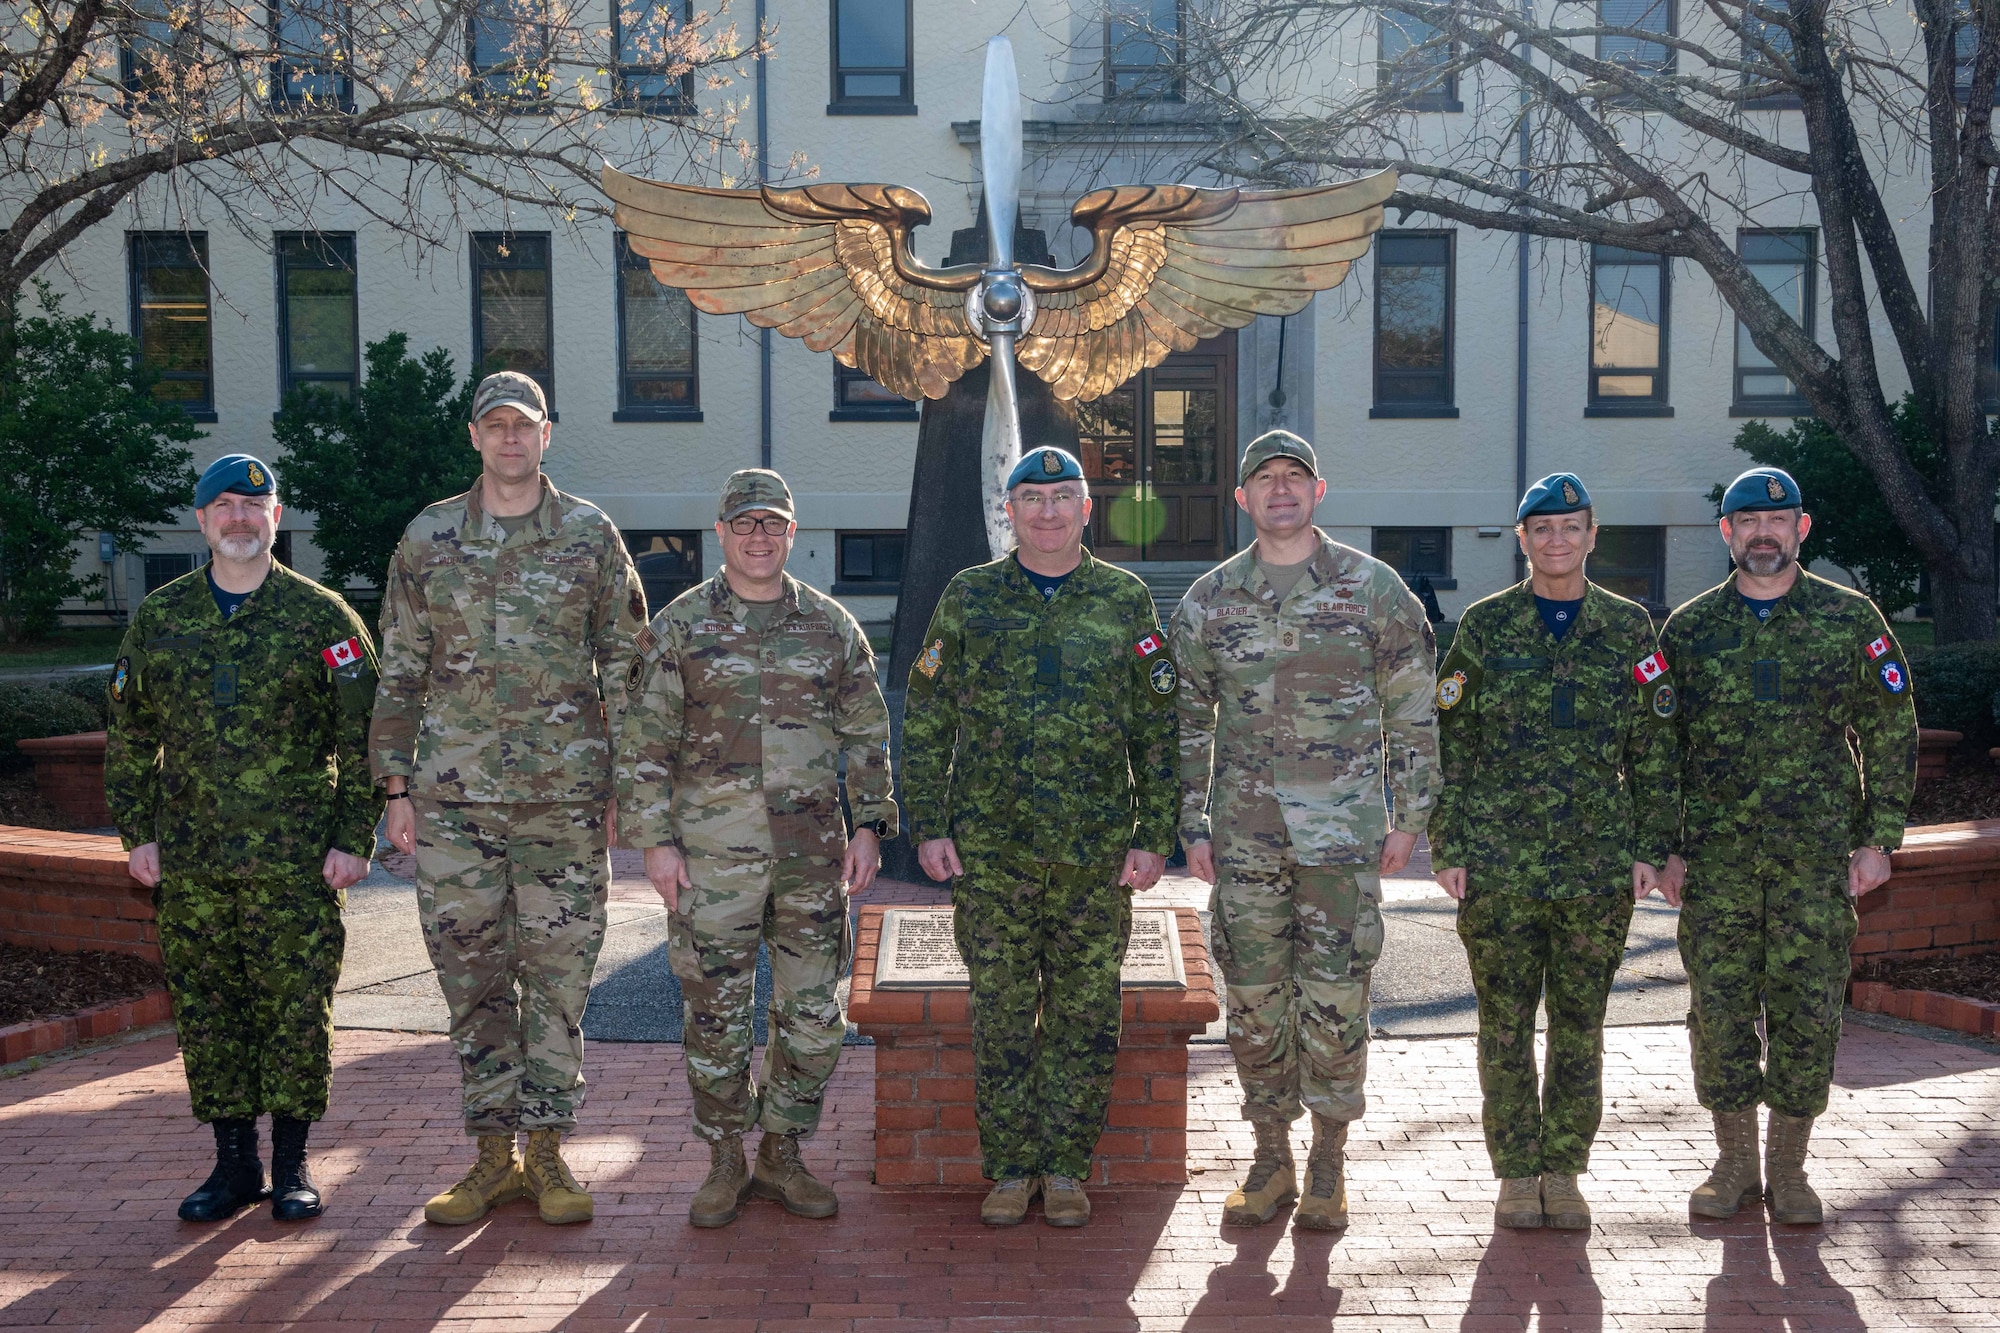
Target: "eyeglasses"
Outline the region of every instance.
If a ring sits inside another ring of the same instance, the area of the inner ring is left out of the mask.
[[[776,537],[786,535],[792,520],[772,515],[761,519],[745,515],[729,520],[728,526],[733,533],[740,536],[748,536],[760,530],[766,535]]]
[[[1068,509],[1079,505],[1084,497],[1078,492],[1064,489],[1049,493],[1034,489],[1025,492],[1011,501],[1020,510],[1033,513],[1046,509]]]

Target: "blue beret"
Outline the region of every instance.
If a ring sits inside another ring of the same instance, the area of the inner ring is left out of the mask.
[[[248,454],[230,454],[219,458],[206,469],[198,480],[194,500],[194,508],[205,508],[225,493],[252,495],[275,494],[275,477],[269,467],[260,460]]]
[[[1517,523],[1534,514],[1556,515],[1577,512],[1590,507],[1592,503],[1588,492],[1581,480],[1572,473],[1560,472],[1545,477],[1531,485],[1524,494],[1517,509]]]
[[[1084,474],[1077,458],[1066,450],[1050,446],[1043,446],[1029,450],[1008,476],[1005,489],[1009,491],[1019,484],[1050,484],[1070,480],[1081,480]]]
[[[1725,516],[1741,511],[1768,511],[1803,507],[1802,494],[1795,480],[1785,470],[1773,467],[1759,467],[1742,472],[1726,489],[1721,506],[1721,514]]]

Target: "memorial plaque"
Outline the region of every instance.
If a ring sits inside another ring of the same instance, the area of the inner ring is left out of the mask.
[[[969,988],[969,977],[953,935],[953,909],[949,907],[899,907],[885,910],[874,985],[878,990]],[[1170,909],[1135,909],[1132,930],[1121,978],[1124,988],[1186,988],[1176,913]]]

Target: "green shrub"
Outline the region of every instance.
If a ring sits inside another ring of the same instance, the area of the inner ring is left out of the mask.
[[[23,740],[101,730],[104,726],[101,711],[68,693],[41,685],[0,684],[0,757],[17,758],[16,742]]]
[[[66,675],[49,680],[48,686],[51,690],[80,702],[88,708],[97,721],[83,730],[101,730],[106,726],[107,691],[110,675],[104,671]]]
[[[1996,704],[2000,704],[2000,642],[1963,642],[1940,647],[1914,647],[1909,649],[1911,678],[1920,726],[1963,732],[1969,744],[1981,750],[2000,744],[2000,718],[1996,718]]]

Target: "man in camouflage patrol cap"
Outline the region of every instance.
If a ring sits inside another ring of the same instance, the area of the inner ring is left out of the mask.
[[[483,463],[482,477],[467,493],[434,503],[409,524],[390,564],[383,613],[383,669],[370,741],[374,772],[389,790],[387,836],[415,859],[422,929],[451,1013],[451,1037],[461,1060],[464,1127],[478,1142],[478,1162],[460,1183],[426,1203],[425,1218],[439,1224],[469,1224],[500,1202],[530,1193],[550,1224],[588,1219],[594,1206],[559,1153],[583,1096],[581,1020],[605,926],[608,877],[607,817],[612,796],[611,721],[619,715],[635,637],[646,621],[644,593],[615,526],[597,507],[555,489],[540,470],[552,430],[542,388],[526,374],[503,372],[485,377],[476,391],[469,433]],[[517,1131],[529,1134],[525,1158],[514,1155]]]
[[[361,621],[339,595],[275,563],[271,553],[282,512],[270,468],[250,455],[219,458],[199,479],[195,515],[214,559],[150,595],[134,613],[109,686],[106,798],[138,881],[155,889],[158,930],[194,1114],[213,1126],[218,1163],[207,1181],[180,1206],[185,1221],[221,1221],[270,1192],[279,1221],[318,1216],[323,1206],[305,1159],[309,1127],[327,1109],[331,1076],[332,996],[342,962],[344,890],[367,874],[382,802],[365,772],[366,736],[376,677],[375,649]],[[273,1190],[265,1190],[255,1118],[272,1115]]]
[[[1670,861],[1665,878],[1670,900],[1684,896],[1679,938],[1690,981],[1689,1030],[1697,1094],[1713,1115],[1720,1158],[1689,1202],[1694,1215],[1726,1218],[1759,1193],[1757,1106],[1770,1107],[1764,1172],[1772,1215],[1779,1223],[1818,1224],[1824,1211],[1804,1172],[1811,1125],[1827,1104],[1857,921],[1853,900],[1886,882],[1914,788],[1917,733],[1905,657],[1878,610],[1865,596],[1800,570],[1797,554],[1811,527],[1796,482],[1781,469],[1763,467],[1743,472],[1725,491],[1719,527],[1737,568],[1722,584],[1676,610],[1661,637],[1679,687],[1685,863]]]
[[[725,1225],[751,1193],[774,1199],[795,1215],[833,1217],[839,1199],[803,1165],[799,1144],[815,1132],[846,1029],[836,993],[848,917],[846,891],[867,889],[880,865],[880,842],[898,829],[889,764],[889,721],[866,636],[842,605],[784,573],[796,534],[792,496],[778,473],[751,468],[729,477],[715,528],[725,556],[721,572],[676,599],[639,634],[619,752],[620,826],[628,843],[644,850],[647,873],[669,908],[669,957],[686,1001],[685,1048],[696,1134],[711,1145],[712,1169],[691,1204],[690,1221],[705,1228]],[[761,1088],[751,1077],[754,982],[760,940],[770,949],[773,995]],[[746,1168],[742,1135],[763,1127],[754,1175]],[[852,839],[841,814],[838,768],[844,755]]]
[[[1516,533],[1531,570],[1529,579],[1467,608],[1438,676],[1437,699],[1444,782],[1429,829],[1437,881],[1459,903],[1457,929],[1468,953],[1480,1014],[1479,1061],[1486,1141],[1500,1189],[1495,1222],[1514,1227],[1588,1228],[1591,1214],[1578,1185],[1601,1117],[1602,1024],[1636,899],[1651,892],[1679,839],[1677,700],[1646,609],[1587,580],[1584,565],[1598,537],[1590,496],[1576,475],[1559,472],[1532,485],[1518,506]],[[1538,1090],[1535,1063],[1536,1012],[1545,1002],[1548,1015],[1546,1079]]]
[[[1170,643],[1180,671],[1180,834],[1192,874],[1214,885],[1214,946],[1226,985],[1228,1036],[1258,1146],[1247,1179],[1225,1202],[1225,1222],[1261,1225],[1298,1194],[1288,1127],[1306,1108],[1315,1131],[1306,1192],[1294,1218],[1300,1227],[1332,1230],[1348,1222],[1342,1157],[1349,1124],[1363,1114],[1370,973],[1383,945],[1379,876],[1403,870],[1430,814],[1437,770],[1433,699],[1435,642],[1421,605],[1389,566],[1324,536],[1311,521],[1325,490],[1311,445],[1290,432],[1272,431],[1251,442],[1241,460],[1236,498],[1257,531],[1254,543],[1195,582],[1172,616]],[[1384,806],[1384,779],[1393,793],[1393,812]]]
[[[1082,1183],[1105,1123],[1122,1019],[1121,968],[1131,926],[1130,895],[1154,886],[1173,847],[1176,674],[1144,582],[1082,550],[1091,505],[1081,467],[1067,451],[1047,446],[1030,449],[1009,477],[1007,511],[1019,544],[1015,553],[959,573],[944,591],[909,679],[903,740],[904,792],[921,866],[936,881],[954,876],[955,936],[971,977],[977,1115],[985,1175],[997,1182],[981,1208],[988,1225],[1018,1224],[1039,1191],[1050,1226],[1083,1226],[1091,1213]]]

